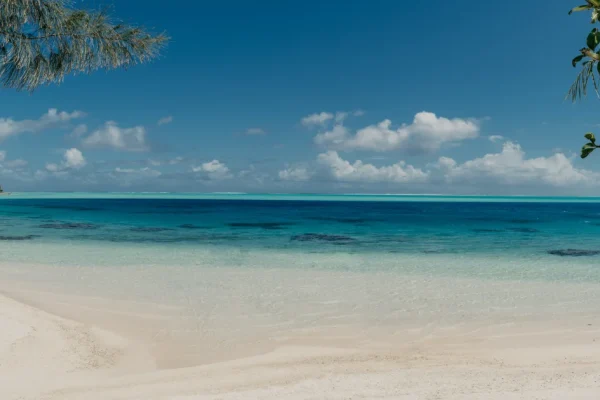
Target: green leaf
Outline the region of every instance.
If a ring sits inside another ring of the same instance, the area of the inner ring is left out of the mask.
[[[587,43],[588,47],[592,50],[596,50],[597,45],[598,47],[599,40],[598,33],[599,33],[597,28],[594,28],[589,34],[587,38]]]
[[[595,145],[595,135],[593,133],[589,132],[590,133],[586,133],[584,137],[589,140],[592,145]]]
[[[583,5],[575,7],[574,8],[570,10],[568,14],[570,15],[571,14],[574,12],[583,11],[588,10],[592,8],[590,5]]]
[[[572,60],[572,63],[573,67],[576,67],[576,64],[584,58],[584,55],[580,55],[576,57]]]
[[[594,51],[598,44],[598,39],[596,35],[598,29],[594,28],[588,35],[586,41],[588,49],[589,48],[593,51]]]
[[[581,158],[583,159],[585,158],[596,149],[595,145],[591,143],[587,143],[582,147],[581,154]]]

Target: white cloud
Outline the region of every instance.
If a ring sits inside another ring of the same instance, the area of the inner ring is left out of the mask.
[[[364,111],[360,110],[352,111],[339,111],[335,113],[326,112],[316,113],[309,115],[301,119],[301,124],[307,127],[322,126],[326,126],[329,122],[333,121],[337,124],[342,124],[346,120],[348,116],[353,116],[358,117],[364,115]]]
[[[24,167],[28,165],[28,163],[26,160],[20,159],[17,159],[13,160],[7,161],[3,164],[10,168],[20,168]]]
[[[75,111],[71,113],[65,112],[60,112],[56,109],[49,109],[47,113],[43,114],[38,120],[14,120],[10,118],[0,118],[0,141],[1,141],[9,137],[23,133],[36,133],[55,126],[59,126],[72,120],[85,116],[85,114],[79,111]]]
[[[0,162],[4,161],[6,157],[6,151],[0,151]]]
[[[60,164],[54,163],[50,163],[46,164],[46,169],[51,172],[56,173],[66,173],[67,170],[72,169],[81,169],[86,165],[86,161],[81,151],[75,148],[71,148],[64,151],[63,156],[63,160]]]
[[[94,132],[89,136],[83,140],[83,144],[88,147],[108,147],[124,151],[130,151],[137,152],[148,151],[149,147],[146,143],[146,129],[142,126],[138,126],[130,128],[120,128],[115,121],[107,121],[104,126]]]
[[[47,164],[46,165],[46,169],[51,172],[56,172],[60,170],[60,166],[54,163],[49,163]]]
[[[173,117],[171,116],[167,116],[158,120],[157,125],[159,125],[159,126],[171,123],[173,121]]]
[[[312,174],[306,167],[291,167],[285,169],[278,172],[278,175],[281,180],[290,181],[307,181],[311,178]]]
[[[488,137],[489,140],[494,143],[504,140],[504,137],[500,135],[492,135]]]
[[[209,162],[204,163],[199,166],[191,168],[194,173],[204,173],[211,179],[217,180],[224,179],[228,179],[232,177],[229,168],[223,163],[215,159]]]
[[[87,133],[88,129],[87,125],[85,124],[80,124],[76,126],[71,133],[70,137],[78,138]]]
[[[116,167],[113,171],[109,172],[106,176],[120,186],[127,187],[139,182],[150,181],[162,175],[160,171],[147,167],[139,168],[126,168]]]
[[[265,135],[266,133],[263,129],[259,128],[250,128],[246,130],[246,135]]]
[[[335,123],[340,124],[344,122],[347,118],[348,116],[352,116],[357,117],[364,115],[364,111],[360,110],[354,110],[356,111],[349,112],[339,111],[341,112],[336,112],[335,117]]]
[[[184,157],[180,156],[171,159],[165,160],[160,160],[150,159],[146,162],[151,165],[153,166],[170,165],[175,165],[179,164],[184,161]]]
[[[334,118],[334,114],[327,112],[318,113],[312,114],[301,119],[301,124],[305,126],[310,127],[318,125],[325,125],[326,123]]]
[[[72,148],[65,151],[64,158],[65,159],[64,164],[67,168],[74,168],[79,169],[86,165],[86,161],[81,151],[75,148]]]
[[[157,177],[161,175],[161,172],[147,167],[135,169],[131,168],[123,168],[117,167],[114,171],[115,173],[120,174],[131,176],[140,177]]]
[[[339,124],[334,126],[331,130],[317,135],[314,140],[316,144],[321,145],[335,147],[344,147],[348,139],[349,131],[345,126]]]
[[[318,162],[325,167],[331,176],[336,180],[348,182],[377,182],[414,183],[427,181],[429,173],[409,165],[402,161],[392,165],[379,167],[358,160],[352,163],[341,158],[337,152],[333,151],[329,151],[318,155]]]
[[[598,174],[588,170],[575,168],[570,159],[561,153],[556,153],[549,157],[527,158],[520,145],[512,142],[505,142],[500,153],[487,154],[482,157],[459,164],[451,158],[441,157],[435,165],[448,183],[463,182],[474,185],[496,184],[515,185],[548,185],[556,187],[564,187],[576,185],[598,185]]]
[[[315,138],[315,143],[334,149],[347,150],[367,150],[383,152],[402,148],[407,150],[418,151],[431,151],[439,149],[443,143],[456,142],[477,137],[479,133],[479,122],[474,119],[466,119],[437,117],[433,112],[421,112],[416,114],[410,126],[405,124],[393,130],[391,121],[387,119],[375,125],[368,126],[357,131],[355,135],[350,135],[348,129],[341,125],[336,125],[329,131],[319,134]]]
[[[410,165],[403,161],[390,165],[378,166],[358,160],[353,162],[345,160],[335,151],[331,150],[318,155],[316,168],[310,168],[305,166],[291,167],[279,171],[278,175],[281,180],[296,181],[307,181],[316,175],[321,176],[325,175],[339,182],[354,183],[376,183],[427,184],[435,186],[436,191],[445,192],[444,185],[458,185],[457,188],[473,187],[483,192],[496,192],[509,187],[520,188],[525,191],[534,193],[545,188],[566,188],[576,186],[580,189],[600,187],[600,173],[578,168],[573,165],[572,160],[562,153],[556,153],[548,157],[527,158],[520,145],[510,141],[503,144],[501,152],[489,154],[460,163],[449,157],[440,157],[437,162],[421,168]]]

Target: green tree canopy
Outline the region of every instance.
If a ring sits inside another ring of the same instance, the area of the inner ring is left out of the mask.
[[[100,69],[111,69],[143,63],[157,57],[168,38],[163,34],[153,35],[142,28],[124,24],[113,24],[105,11],[88,11],[71,8],[70,3],[64,0],[0,0],[0,82],[4,87],[32,91],[41,85],[63,82],[65,75],[73,73],[88,73]]]

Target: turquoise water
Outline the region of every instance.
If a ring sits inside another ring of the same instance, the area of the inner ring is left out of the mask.
[[[445,274],[474,272],[494,275],[494,262],[503,260],[502,271],[512,270],[513,276],[535,276],[535,270],[551,264],[554,276],[569,276],[580,267],[587,272],[580,279],[594,278],[600,262],[600,211],[595,198],[542,198],[419,196],[315,195],[177,194],[111,194],[99,195],[80,193],[15,194],[0,197],[0,247],[4,261],[32,263],[122,265],[138,264],[167,265],[175,262],[179,265],[224,264],[242,267],[247,264],[287,267],[304,254],[310,266],[319,268],[440,270],[440,260],[446,260]],[[322,257],[338,255],[351,257],[341,264]]]
[[[586,325],[597,320],[597,306],[600,296],[600,211],[598,199],[497,197],[256,195],[234,194],[189,195],[155,194],[17,194],[0,197],[0,289],[54,313],[101,326],[127,335],[134,331],[159,348],[166,342],[182,347],[180,364],[226,359],[235,348],[272,347],[286,340],[310,337],[312,343],[338,335],[369,341],[381,334],[395,344],[400,338],[428,336],[436,332],[441,336],[489,326],[519,326],[518,321],[541,322],[553,330],[553,322],[582,318]],[[105,318],[107,309],[122,318]],[[81,309],[64,306],[81,302]]]

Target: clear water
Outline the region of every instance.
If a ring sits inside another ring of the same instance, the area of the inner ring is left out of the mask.
[[[597,199],[409,196],[311,196],[220,194],[207,195],[125,194],[17,194],[0,197],[0,288],[49,311],[102,326],[136,339],[142,337],[158,349],[168,348],[169,359],[161,362],[179,366],[239,356],[239,349],[256,354],[290,340],[291,344],[309,338],[311,344],[351,337],[361,343],[377,340],[420,340],[424,337],[462,335],[493,326],[493,332],[520,328],[519,321],[554,329],[562,320],[568,329],[579,329],[598,319],[600,264],[600,214]],[[587,252],[559,252],[569,249]],[[174,345],[182,348],[173,354]]]
[[[486,275],[522,278],[539,276],[541,268],[551,268],[554,276],[574,276],[579,268],[586,271],[581,280],[595,279],[600,257],[592,252],[600,250],[600,209],[594,199],[563,198],[455,197],[427,196],[312,196],[216,194],[211,195],[123,194],[96,196],[89,194],[16,194],[0,197],[0,250],[5,261],[53,264],[140,265],[207,265],[259,266],[364,269],[393,269]],[[582,256],[551,254],[567,248],[590,252]],[[495,261],[504,260],[501,271],[494,271]],[[440,268],[441,259],[448,267]]]

